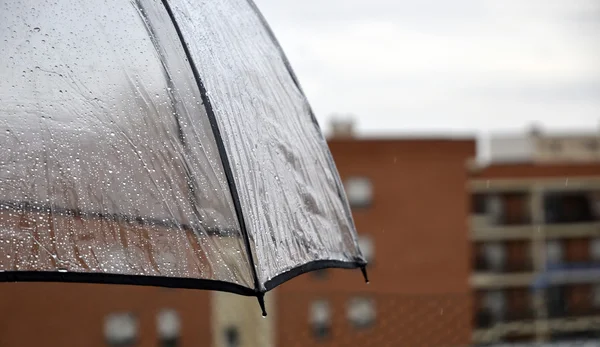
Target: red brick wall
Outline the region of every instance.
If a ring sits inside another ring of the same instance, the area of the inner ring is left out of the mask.
[[[342,177],[365,176],[372,180],[374,197],[371,207],[352,211],[359,233],[372,235],[375,247],[374,264],[369,269],[371,285],[362,284],[360,272],[344,270],[331,271],[328,280],[318,280],[310,275],[301,276],[282,286],[278,295],[279,317],[279,341],[281,346],[289,346],[289,336],[294,336],[294,346],[313,346],[315,342],[308,329],[308,312],[310,300],[319,297],[331,298],[335,315],[332,338],[326,346],[345,346],[344,340],[335,336],[346,336],[359,345],[366,345],[361,340],[381,338],[381,344],[396,345],[389,341],[406,341],[397,345],[434,346],[443,343],[466,343],[470,342],[472,315],[469,281],[471,268],[467,221],[469,213],[469,197],[466,193],[467,175],[466,161],[476,153],[474,141],[416,140],[333,140],[329,144]],[[367,294],[377,300],[377,322],[369,331],[354,331],[345,319],[346,299],[355,294]]]
[[[204,291],[167,289],[160,288],[90,284],[31,283],[0,283],[0,329],[0,346],[14,347],[67,346],[106,347],[103,333],[104,317],[108,314],[116,312],[131,312],[137,315],[139,324],[139,335],[141,339],[137,345],[141,347],[158,347],[156,315],[163,308],[175,309],[180,314],[182,333],[181,346],[207,346],[211,340],[210,309],[208,292]]]

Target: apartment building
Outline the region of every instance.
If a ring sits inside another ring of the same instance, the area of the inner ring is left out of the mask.
[[[468,187],[471,197],[470,237],[472,246],[472,275],[470,280],[474,293],[474,329],[473,339],[477,344],[510,341],[555,341],[600,337],[597,321],[600,317],[600,164],[595,153],[597,136],[587,135],[578,140],[576,136],[549,136],[536,132],[528,138],[532,146],[520,146],[528,152],[515,153],[512,161],[507,154],[507,147],[496,141],[501,158],[494,157],[494,145],[489,165],[471,167],[471,177]]]

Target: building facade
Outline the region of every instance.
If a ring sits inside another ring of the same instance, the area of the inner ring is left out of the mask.
[[[88,346],[92,347],[137,346],[146,347],[204,346],[212,340],[210,294],[206,291],[111,285],[59,283],[0,283],[0,310],[4,313],[0,318],[0,345],[9,347],[18,346],[30,347],[45,346]]]
[[[469,186],[472,202],[470,237],[473,249],[471,284],[475,294],[475,326],[474,341],[482,343],[520,340],[547,341],[580,338],[594,338],[600,336],[596,323],[600,316],[600,162],[568,163],[556,161],[540,163],[493,164],[473,171]]]
[[[471,140],[435,139],[353,139],[346,136],[329,139],[329,145],[344,183],[360,238],[361,247],[370,261],[368,269],[371,281],[368,285],[362,284],[360,272],[334,269],[303,275],[281,286],[277,293],[278,310],[277,329],[278,346],[373,346],[378,345],[401,346],[465,346],[470,344],[472,332],[472,299],[469,281],[471,271],[468,259],[471,252],[467,222],[469,214],[469,201],[466,188],[468,182],[467,159],[475,156],[475,142]]]

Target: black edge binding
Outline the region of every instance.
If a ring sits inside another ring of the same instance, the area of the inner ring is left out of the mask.
[[[368,272],[367,274],[366,263],[364,266],[363,264],[360,268],[364,278],[365,282],[366,283],[368,284],[369,283]]]
[[[264,298],[265,294],[264,292],[260,292],[257,296],[259,304],[260,307],[262,312],[262,316],[266,318],[267,314],[265,306],[265,302]]]
[[[170,6],[168,0],[161,0],[169,16],[176,31],[199,89],[206,113],[210,123],[226,177],[235,210],[240,226],[241,231],[244,238],[246,249],[254,278],[255,294],[261,304],[261,295],[265,294],[261,291],[252,250],[250,246],[249,236],[247,232],[244,216],[243,215],[239,196],[232,170],[230,165],[229,160],[212,106],[206,90],[183,35]]]
[[[195,289],[208,290],[215,290],[248,296],[256,296],[256,290],[237,284],[223,281],[204,279],[172,277],[129,275],[98,273],[47,271],[8,271],[4,272],[0,272],[0,282],[57,282],[80,283],[110,284],[123,285],[149,286],[169,288]]]
[[[285,282],[290,280],[300,275],[310,272],[330,268],[334,268],[351,269],[362,268],[367,264],[361,261],[356,261],[352,262],[335,260],[316,260],[291,269],[276,276],[265,283],[265,287],[267,291],[271,290]]]

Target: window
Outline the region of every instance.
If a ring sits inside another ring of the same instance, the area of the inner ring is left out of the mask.
[[[224,334],[225,332],[225,343],[226,347],[239,347],[240,345],[240,341],[239,332],[236,326],[231,326],[227,328],[226,328]]]
[[[590,240],[589,248],[590,246],[589,252],[591,257],[593,261],[598,262],[600,261],[600,238],[594,238]]]
[[[371,326],[375,321],[376,315],[375,304],[373,299],[367,298],[354,298],[349,301],[347,309],[347,315],[348,319],[352,325],[356,328],[365,328]]]
[[[484,294],[483,303],[484,308],[489,311],[494,321],[502,321],[504,318],[506,306],[506,296],[504,291],[498,290],[492,290],[494,291],[489,291]]]
[[[501,197],[497,195],[490,195],[486,200],[486,211],[489,216],[491,225],[496,225],[501,224],[504,213],[504,206]]]
[[[327,269],[321,269],[312,272],[314,277],[319,280],[324,280],[328,278],[328,273]]]
[[[563,258],[563,251],[562,242],[559,240],[551,240],[546,242],[546,264],[553,265],[561,263]]]
[[[486,214],[487,210],[486,206],[487,196],[484,194],[480,193],[476,193],[471,196],[471,212],[474,214],[478,215],[482,215]]]
[[[598,151],[599,147],[600,149],[600,144],[598,139],[589,139],[584,142],[584,146],[587,147],[585,148],[591,151]]]
[[[544,201],[544,206],[547,223],[566,223],[589,222],[594,220],[594,211],[588,194],[583,192],[550,192],[545,194]]]
[[[360,177],[354,177],[347,180],[345,184],[346,193],[351,207],[356,208],[362,208],[367,207],[371,204],[372,200],[372,186],[371,182],[368,178]]]
[[[594,284],[592,288],[592,302],[595,308],[600,308],[600,284]]]
[[[548,317],[551,318],[564,317],[567,312],[567,303],[566,286],[549,286],[545,291],[545,305],[546,303]]]
[[[310,317],[309,317],[312,330],[314,336],[319,339],[322,339],[329,336],[331,327],[331,316],[330,307],[328,302],[324,300],[318,300],[313,302],[310,308]]]
[[[485,243],[483,246],[483,253],[487,269],[494,271],[502,271],[505,267],[506,260],[506,256],[505,245],[501,243],[494,242],[490,243]]]
[[[358,239],[359,247],[361,251],[367,262],[372,262],[374,257],[374,244],[372,238],[368,235],[361,234]]]
[[[591,195],[589,199],[593,216],[593,219],[596,221],[600,220],[600,192],[597,192],[597,191],[590,194]]]
[[[157,329],[161,347],[174,347],[178,346],[179,342],[180,332],[180,321],[179,314],[175,310],[169,309],[163,309],[157,316]]]
[[[104,334],[107,342],[110,346],[121,347],[133,346],[137,340],[138,330],[138,325],[137,318],[131,313],[114,313],[107,316],[104,323]]]

